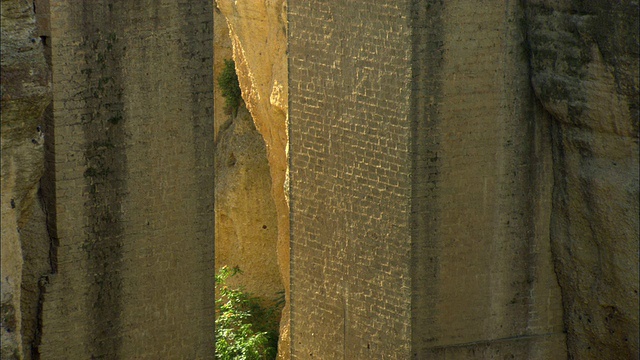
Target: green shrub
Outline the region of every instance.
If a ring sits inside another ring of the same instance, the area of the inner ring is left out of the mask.
[[[275,359],[277,351],[267,331],[258,331],[254,328],[254,324],[261,319],[256,316],[264,311],[258,304],[256,299],[244,293],[239,289],[231,289],[226,284],[226,280],[240,272],[239,267],[231,268],[224,266],[219,271],[215,279],[218,296],[216,300],[216,319],[215,323],[216,343],[216,358],[220,360],[231,360],[235,359],[248,360],[266,360]]]
[[[230,114],[235,113],[242,102],[241,90],[239,86],[238,78],[236,73],[234,61],[225,59],[223,69],[218,77],[218,84],[225,99],[225,113]]]

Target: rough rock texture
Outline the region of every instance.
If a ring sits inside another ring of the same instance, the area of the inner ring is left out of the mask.
[[[287,166],[287,132],[288,96],[286,46],[286,2],[282,0],[254,0],[248,1],[216,0],[217,5],[227,21],[233,48],[233,54],[245,103],[254,120],[257,129],[263,137],[266,145],[272,183],[272,195],[276,206],[278,235],[277,258],[285,291],[285,300],[289,304],[289,211],[286,188]],[[289,345],[288,304],[283,312],[279,347],[279,357],[288,358]]]
[[[229,119],[229,115],[225,112],[225,100],[220,89],[217,85],[217,80],[219,75],[224,67],[224,59],[232,59],[233,55],[231,41],[229,35],[229,30],[225,19],[222,15],[220,11],[216,8],[213,15],[214,23],[214,82],[214,104],[215,102],[214,111],[214,138],[217,139],[219,128]]]
[[[212,327],[214,323],[214,199],[213,49],[213,5],[211,1],[170,2],[157,0],[141,2],[65,0],[51,2],[51,19],[54,133],[47,141],[54,149],[54,194],[49,213],[54,215],[57,273],[43,281],[42,330],[37,349],[41,359],[213,359],[215,343]]]
[[[3,0],[1,4],[2,28],[1,66],[2,88],[2,172],[1,176],[2,200],[1,206],[2,218],[2,291],[1,357],[5,359],[22,358],[24,353],[22,342],[33,337],[35,314],[38,299],[37,288],[38,273],[43,270],[29,263],[29,258],[36,257],[44,243],[45,253],[48,246],[43,210],[37,196],[39,182],[44,170],[42,113],[51,100],[50,91],[49,71],[45,58],[43,43],[37,33],[33,6],[28,2],[17,0]]]
[[[241,285],[250,293],[268,302],[273,300],[282,288],[276,257],[277,225],[275,206],[271,193],[271,182],[264,141],[256,129],[252,119],[246,108],[242,107],[235,118],[220,130],[216,148],[215,157],[216,190],[215,194],[216,234],[216,268],[224,265],[240,267],[243,273],[229,280],[232,285]]]
[[[48,232],[46,214],[41,210],[46,207],[42,201],[38,201],[37,206],[33,206],[27,225],[21,229],[23,260],[21,305],[22,319],[22,330],[23,354],[25,359],[34,359],[34,346],[40,334],[41,298],[41,279],[52,272],[52,268],[50,260],[50,240]],[[40,191],[44,191],[42,186]]]
[[[537,96],[552,119],[554,178],[552,222],[552,246],[557,274],[562,291],[570,357],[577,359],[630,359],[638,356],[638,165],[638,54],[638,1],[615,2],[607,0],[587,1],[536,0],[530,2],[528,24],[531,49],[532,81]]]
[[[216,264],[217,269],[224,265],[240,267],[244,272],[228,281],[233,284],[243,286],[247,291],[267,301],[273,300],[277,291],[282,290],[282,284],[277,265],[276,253],[277,227],[275,206],[271,192],[271,178],[264,140],[256,129],[251,116],[243,104],[235,119],[225,109],[225,100],[217,83],[218,76],[224,67],[224,60],[233,58],[232,46],[227,22],[217,7],[214,13],[214,70],[216,85],[214,89],[215,112],[214,117],[216,140]]]
[[[566,359],[560,291],[553,270],[549,239],[552,179],[548,124],[536,121],[541,108],[535,104],[529,77],[529,57],[525,50],[524,8],[519,1],[483,1],[481,6],[465,0],[380,2],[376,1],[290,0],[289,28],[291,223],[291,317],[292,357],[303,359]]]

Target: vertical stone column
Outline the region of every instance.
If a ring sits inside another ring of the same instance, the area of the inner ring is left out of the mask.
[[[460,0],[443,2],[416,0],[388,4],[372,1],[353,3],[327,1],[289,2],[289,40],[292,303],[292,358],[366,359],[371,357],[398,358],[468,358],[510,356],[517,358],[545,359],[566,357],[560,294],[551,263],[549,228],[551,189],[551,154],[547,128],[536,120],[540,112],[531,95],[521,3],[486,1],[481,8]]]
[[[409,26],[407,1],[386,2],[374,1],[289,1],[289,40],[291,219],[291,337],[292,359],[354,359],[375,358],[408,359],[411,347],[411,234],[409,225],[411,206],[411,124],[409,120],[411,88],[411,34]]]
[[[466,359],[511,356],[523,359],[551,359],[566,358],[560,293],[551,262],[549,226],[551,207],[551,155],[548,129],[534,100],[530,86],[527,54],[525,45],[524,10],[518,2],[489,1],[480,6],[463,1],[415,1],[412,5],[413,51],[412,55],[413,83],[411,118],[413,125],[412,220],[412,341],[414,358],[447,358]]]
[[[42,359],[83,358],[126,358],[147,359],[170,358],[214,358],[213,325],[214,321],[213,190],[213,146],[212,5],[210,1],[184,2],[50,1],[54,94],[55,214],[57,231],[56,274],[50,277],[44,297],[42,336],[39,351]]]

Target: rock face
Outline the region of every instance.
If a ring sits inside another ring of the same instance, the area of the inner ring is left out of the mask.
[[[528,23],[532,70],[532,82],[537,96],[552,119],[554,182],[551,234],[555,265],[562,292],[570,357],[578,359],[631,359],[638,354],[638,136],[638,3],[633,1],[614,2],[602,0],[588,2],[543,0],[530,2]]]
[[[2,198],[2,235],[2,293],[1,297],[2,317],[1,333],[2,339],[1,357],[5,359],[22,358],[26,352],[28,358],[30,340],[34,337],[38,295],[37,283],[39,274],[48,270],[47,256],[49,241],[46,232],[45,217],[38,196],[39,182],[44,170],[44,127],[42,121],[43,110],[51,102],[49,69],[45,59],[44,45],[37,33],[34,9],[27,1],[2,1],[2,48],[1,72],[2,82],[2,172],[1,178]],[[41,268],[44,257],[44,270]]]
[[[399,345],[408,358],[412,349],[442,357],[504,356],[505,351],[543,359],[566,353],[575,359],[629,359],[638,354],[638,130],[638,5],[636,1],[529,0],[474,7],[464,2],[333,2],[290,1],[301,30],[314,20],[315,31],[297,33],[297,66],[318,64],[316,78],[299,71],[292,86],[317,128],[294,121],[300,139],[326,142],[307,154],[293,148],[300,165],[314,163],[296,178],[299,193],[309,196],[295,221],[320,251],[306,263],[309,281],[293,294],[312,310],[334,315],[336,326],[327,326],[327,317],[299,311],[299,319],[323,323],[295,329],[300,340],[314,339],[319,350],[349,351],[356,358],[374,357]],[[54,2],[56,81],[55,177],[53,209],[42,205],[38,195],[46,150],[42,115],[50,101],[49,70],[32,1],[2,0],[2,327],[2,358],[119,356],[156,359],[159,352],[169,357],[213,358],[212,313],[212,135],[218,135],[217,261],[243,267],[253,293],[268,298],[278,286],[278,268],[289,304],[290,264],[287,160],[288,143],[287,2],[283,0],[217,0],[216,25],[215,33],[229,33],[231,41],[214,43],[217,63],[233,55],[247,109],[224,128],[220,111],[211,125],[211,3]],[[41,278],[53,271],[46,217],[54,210],[59,230],[59,274]],[[290,358],[289,311],[283,310],[279,357]],[[316,104],[298,95],[306,92],[323,101]],[[390,172],[404,177],[388,182]],[[311,60],[309,44],[319,51]]]
[[[229,30],[225,19],[217,7],[213,14],[214,22],[214,83],[214,101],[215,105],[214,110],[214,122],[215,130],[214,139],[217,139],[219,128],[229,119],[229,115],[226,113],[224,105],[225,101],[220,89],[217,85],[217,80],[224,66],[224,59],[231,59],[233,55],[231,41],[229,35]]]
[[[286,2],[282,0],[256,0],[246,1],[216,0],[217,6],[226,19],[233,47],[233,53],[243,98],[259,132],[263,136],[266,146],[272,184],[272,194],[277,213],[277,226],[278,232],[277,259],[285,291],[285,300],[289,304],[289,210],[286,187],[287,169],[287,134],[288,94],[286,48]],[[289,335],[288,305],[285,305],[281,327],[281,336],[279,344],[279,357],[288,358]]]
[[[228,114],[219,86],[214,86],[215,108],[214,118],[216,137],[216,228],[216,268],[223,266],[238,266],[243,270],[243,274],[230,279],[231,284],[244,287],[246,291],[268,302],[272,300],[278,291],[283,289],[276,258],[277,222],[275,206],[271,192],[271,178],[264,140],[257,130],[250,114],[244,105],[235,116]],[[224,61],[233,57],[232,47],[227,22],[219,10],[214,11],[214,69],[216,82],[224,66]]]
[[[263,137],[257,132],[251,116],[243,106],[235,118],[220,130],[216,147],[215,169],[216,177],[215,209],[216,217],[216,268],[224,265],[240,267],[243,273],[229,280],[232,285],[241,285],[250,293],[268,302],[276,298],[276,292],[282,289],[276,257],[277,225],[274,201],[271,195],[271,181]]]
[[[529,76],[529,57],[524,51],[523,3],[510,1],[489,1],[479,6],[468,1],[371,1],[291,0],[289,4],[289,30],[291,222],[292,357],[328,359],[566,359],[560,291],[553,270],[549,240],[549,220],[552,178],[547,125],[535,119],[541,108],[534,104]]]
[[[55,176],[53,200],[49,213],[54,216],[57,272],[43,283],[41,334],[37,348],[41,359],[133,358],[138,359],[178,358],[214,359],[214,251],[213,26],[213,4],[209,2],[182,2],[54,1],[50,9],[55,133],[51,136],[55,165],[51,172]]]

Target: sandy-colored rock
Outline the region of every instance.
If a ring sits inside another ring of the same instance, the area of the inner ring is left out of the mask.
[[[555,179],[553,201],[551,236],[556,271],[562,290],[569,355],[576,359],[631,359],[638,355],[638,194],[638,153],[638,4],[631,1],[613,2],[602,0],[586,2],[545,0],[532,2],[529,7],[529,35],[531,48],[532,82],[538,98],[554,120],[552,126],[554,175]]]
[[[217,5],[227,21],[233,48],[233,53],[243,98],[258,130],[265,140],[272,183],[272,194],[277,211],[278,235],[277,258],[284,287],[286,303],[289,299],[289,260],[290,256],[289,241],[289,211],[286,186],[287,170],[287,116],[288,92],[286,50],[286,2],[282,0],[253,0],[247,1],[217,0]],[[279,349],[279,358],[289,358],[289,332],[288,305],[285,305],[281,322]]]
[[[276,257],[277,225],[274,201],[271,196],[271,182],[264,141],[255,128],[251,116],[243,106],[234,119],[221,128],[216,147],[215,169],[216,177],[216,200],[215,204],[216,224],[216,267],[226,266],[232,267],[239,266],[243,273],[229,280],[230,285],[242,285],[246,291],[268,303],[273,300],[282,288]]]
[[[213,13],[214,21],[214,80],[216,83],[214,87],[214,138],[217,139],[218,133],[221,126],[229,119],[229,115],[225,112],[225,101],[220,88],[217,84],[217,80],[224,67],[224,59],[232,59],[233,56],[231,42],[229,35],[229,30],[226,21],[219,10],[217,9]]]
[[[45,59],[43,45],[36,31],[35,16],[32,5],[28,2],[16,0],[6,0],[1,2],[2,26],[2,61],[1,65],[2,89],[2,170],[1,177],[2,199],[1,207],[2,217],[1,251],[2,255],[2,323],[1,328],[2,344],[1,357],[7,359],[22,358],[22,313],[23,253],[22,244],[31,244],[43,240],[34,237],[43,237],[42,231],[33,233],[30,227],[35,226],[44,226],[42,212],[37,199],[38,184],[44,170],[43,143],[41,116],[50,99],[49,72]],[[30,220],[35,213],[41,221],[35,225]]]

